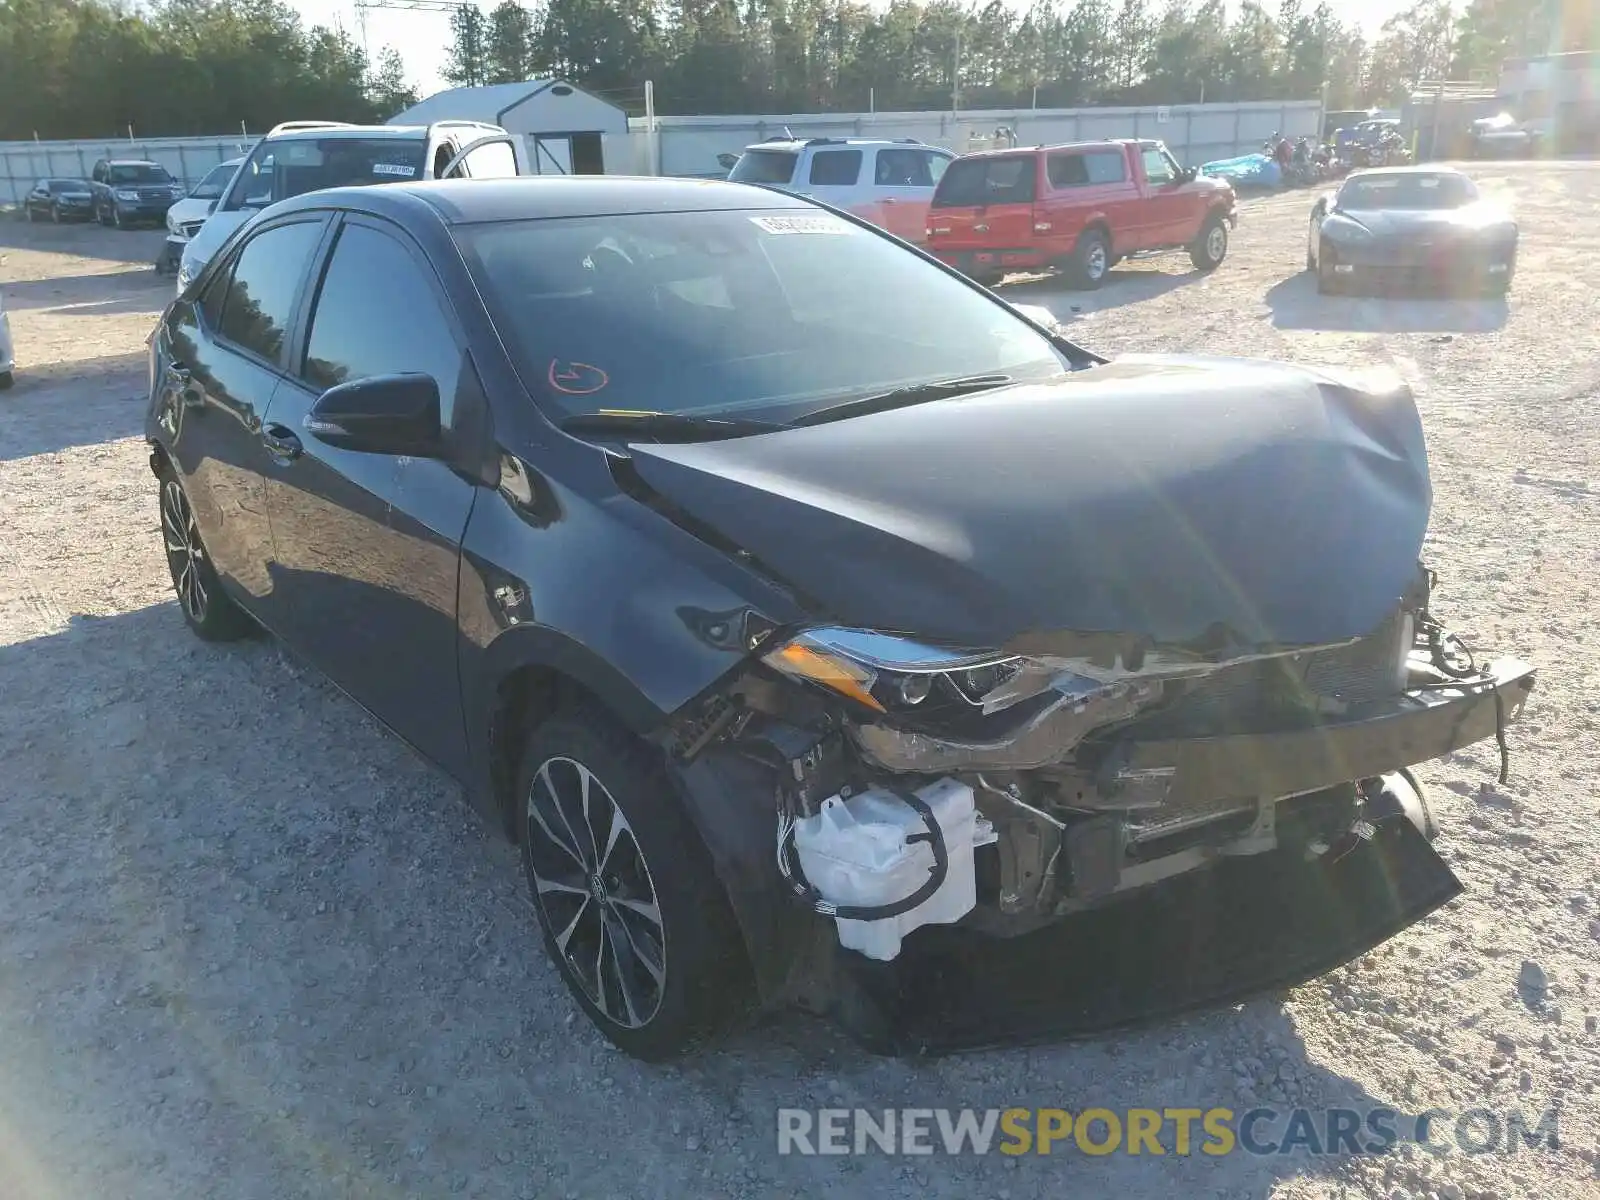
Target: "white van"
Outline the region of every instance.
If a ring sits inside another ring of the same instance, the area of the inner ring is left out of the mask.
[[[278,125],[259,142],[237,170],[223,198],[184,247],[176,287],[180,294],[231,234],[257,212],[282,199],[325,188],[379,184],[418,179],[507,177],[520,174],[515,138],[499,125],[447,119],[423,126],[361,126],[338,122],[300,121]]]

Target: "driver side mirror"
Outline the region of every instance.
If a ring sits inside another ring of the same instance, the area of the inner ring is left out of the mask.
[[[208,215],[214,212],[218,206],[219,200],[213,199],[207,202],[206,211],[207,215]]]
[[[321,395],[304,420],[306,430],[324,444],[368,453],[425,458],[439,457],[444,449],[438,385],[430,375],[411,373],[368,377],[335,386]]]
[[[1183,184],[1192,183],[1198,178],[1199,172],[1198,168],[1193,166],[1182,167],[1177,177],[1179,183]]]

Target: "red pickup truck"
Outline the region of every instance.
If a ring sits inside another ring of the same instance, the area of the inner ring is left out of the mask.
[[[995,283],[1009,271],[1059,268],[1078,288],[1097,288],[1113,264],[1132,254],[1187,248],[1197,270],[1215,270],[1227,253],[1230,229],[1236,225],[1235,194],[1230,184],[1181,167],[1161,141],[1120,139],[969,154],[953,161],[937,184],[928,214],[927,250],[985,285]]]

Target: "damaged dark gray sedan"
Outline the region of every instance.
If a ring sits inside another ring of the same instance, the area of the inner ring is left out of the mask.
[[[269,628],[464,786],[474,806],[520,845],[544,940],[576,1001],[610,1040],[642,1058],[679,1054],[751,1010],[825,1012],[872,1047],[905,1053],[1098,1031],[1300,981],[1356,955],[1452,898],[1461,886],[1428,845],[1434,822],[1409,766],[1494,737],[1501,748],[1534,683],[1525,663],[1475,658],[1436,618],[1421,550],[1432,498],[1419,415],[1406,388],[1263,361],[1135,355],[1108,361],[1031,322],[990,293],[864,223],[776,191],[715,182],[584,178],[409,185],[315,193],[278,204],[241,230],[168,310],[151,340],[150,444],[168,560],[186,622],[207,639]]]

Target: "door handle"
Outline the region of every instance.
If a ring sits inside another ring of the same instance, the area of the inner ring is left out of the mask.
[[[263,443],[273,457],[281,462],[291,461],[303,454],[303,445],[297,435],[283,425],[275,424],[264,425],[260,435]]]
[[[898,200],[894,197],[884,197],[881,202],[886,205],[894,205],[898,203]]]

